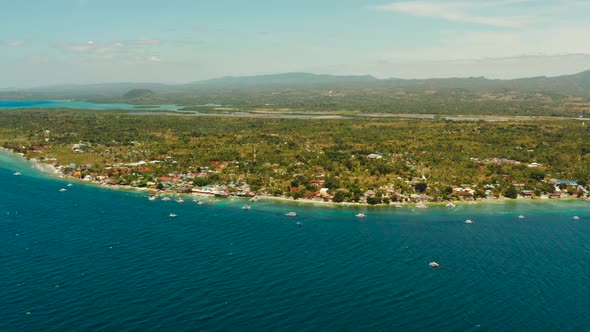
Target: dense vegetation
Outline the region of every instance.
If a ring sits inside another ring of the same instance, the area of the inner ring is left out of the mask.
[[[299,73],[236,78],[225,78],[180,85],[147,84],[112,84],[81,86],[61,86],[0,93],[0,99],[78,99],[99,102],[124,102],[142,104],[174,104],[186,106],[190,110],[202,110],[197,105],[213,104],[239,111],[263,110],[268,111],[286,110],[293,112],[350,112],[362,114],[415,114],[515,115],[566,116],[570,117],[587,116],[590,112],[590,70],[579,74],[551,78],[543,77],[513,80],[491,80],[483,78],[413,80],[389,79],[380,80],[369,76],[338,76],[303,74]]]
[[[207,178],[194,178],[192,185],[202,186],[210,184],[247,183],[254,191],[297,197],[316,197],[320,188],[329,188],[328,195],[336,202],[366,200],[369,204],[407,199],[415,195],[427,195],[436,199],[464,199],[502,195],[510,197],[528,190],[538,195],[552,193],[556,187],[549,182],[552,178],[574,180],[584,187],[590,174],[590,129],[581,121],[478,122],[456,122],[440,120],[349,119],[335,120],[271,119],[141,115],[115,111],[105,112],[70,110],[41,111],[37,110],[0,111],[0,141],[3,146],[25,153],[30,157],[66,165],[73,163],[78,164],[75,175],[81,177],[91,174],[103,174],[113,183],[141,186],[159,182],[160,177],[175,174],[209,172]],[[155,160],[161,162],[138,166],[129,164]],[[455,188],[470,188],[473,192],[457,192]],[[580,188],[567,188],[572,194]],[[81,143],[84,147],[73,149],[74,145]]]

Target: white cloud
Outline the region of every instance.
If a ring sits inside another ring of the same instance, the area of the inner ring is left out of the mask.
[[[381,53],[382,58],[388,60],[442,60],[475,59],[506,57],[516,57],[526,55],[553,55],[576,54],[590,54],[590,43],[583,42],[590,34],[590,24],[582,24],[578,25],[564,25],[553,27],[495,31],[440,31],[437,42],[425,47],[397,48],[386,50]]]
[[[70,43],[62,45],[62,48],[67,51],[73,52],[95,54],[103,54],[118,52],[116,51],[139,49],[151,46],[161,46],[161,41],[157,39],[137,39],[137,40],[102,42],[98,42],[91,40],[84,43]]]
[[[161,45],[161,40],[157,39],[137,39],[139,40],[134,40],[129,42],[130,44],[140,46],[157,46]]]
[[[151,62],[160,62],[162,61],[160,57],[158,56],[153,55],[151,56],[150,56],[148,60]]]
[[[99,43],[91,40],[85,43],[72,43],[63,45],[63,49],[70,52],[80,53],[95,54],[107,54],[112,53],[124,47],[122,43],[117,42],[111,43]]]
[[[86,59],[107,59],[111,61],[116,60],[134,62],[161,62],[160,58],[156,56],[150,56],[148,50],[154,47],[160,47],[161,41],[157,39],[138,39],[136,40],[101,42],[90,40],[86,42],[62,44],[61,49],[68,53],[73,54],[84,55]]]
[[[4,46],[13,48],[20,47],[26,44],[25,43],[25,42],[21,40],[13,40],[15,41],[11,41],[1,42],[0,40],[0,46]]]
[[[529,1],[517,0],[507,0],[487,1],[483,2],[475,1],[468,2],[464,1],[453,1],[444,3],[424,0],[414,0],[412,1],[396,2],[384,5],[371,7],[376,10],[400,13],[414,16],[438,18],[450,21],[469,23],[506,28],[516,28],[525,26],[535,21],[534,17],[526,16],[483,15],[478,13],[492,7],[508,6]]]

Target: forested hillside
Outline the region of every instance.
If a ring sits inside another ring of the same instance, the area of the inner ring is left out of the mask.
[[[60,86],[1,92],[0,99],[76,99],[97,102],[124,102],[140,104],[175,104],[184,106],[190,110],[199,105],[219,105],[241,111],[286,109],[295,112],[348,112],[398,114],[409,114],[522,115],[563,116],[573,117],[586,116],[590,111],[590,70],[579,74],[554,77],[540,77],[510,80],[492,80],[481,77],[419,80],[379,79],[369,76],[338,76],[295,73],[247,77],[229,77],[179,85],[172,85],[140,83],[103,84],[76,86]],[[136,98],[129,98],[128,91],[151,91]]]

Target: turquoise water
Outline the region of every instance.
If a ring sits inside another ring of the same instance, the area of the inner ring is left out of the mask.
[[[177,110],[179,106],[173,105],[151,105],[145,106],[122,103],[97,103],[74,101],[27,101],[20,101],[0,100],[0,109],[10,109],[33,108],[60,108],[83,109],[108,110],[162,110],[160,111],[169,110]]]
[[[590,329],[590,203],[577,201],[565,202],[486,204],[449,208],[410,209],[360,209],[368,215],[363,221],[354,217],[358,210],[257,201],[248,212],[240,208],[244,201],[236,200],[210,201],[205,204],[148,201],[145,194],[114,191],[78,184],[68,187],[60,180],[47,178],[18,158],[2,153],[0,159],[0,331],[67,331],[74,330],[115,331],[307,331],[324,330],[357,331],[586,331]],[[283,214],[295,210],[299,216],[291,219]],[[433,270],[427,263],[437,261],[441,267]],[[475,221],[470,226],[463,222],[468,218]],[[572,215],[579,215],[582,220],[572,221]],[[168,217],[172,211],[179,217]]]

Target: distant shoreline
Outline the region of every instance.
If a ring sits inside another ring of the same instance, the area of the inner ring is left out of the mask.
[[[196,109],[191,109],[192,105],[170,104],[133,104],[121,102],[108,103],[70,100],[0,100],[0,110],[17,110],[58,109],[108,111],[120,111],[139,116],[154,116],[159,115],[185,117],[250,118],[322,120],[388,119],[407,120],[435,120],[439,118],[446,121],[467,122],[475,122],[479,121],[490,122],[506,122],[513,121],[520,122],[546,120],[579,121],[590,121],[590,117],[565,115],[556,116],[542,115],[479,114],[411,113],[380,113],[370,112],[366,113],[341,111],[307,112],[297,109],[283,109],[279,110],[266,108],[255,108],[249,109],[221,107],[221,105],[210,105],[218,112],[203,112]],[[16,105],[9,105],[12,101]],[[196,105],[199,107],[208,105]]]
[[[87,101],[65,100],[51,100],[0,100],[0,110],[13,110],[36,109],[58,109],[63,108],[75,110],[76,109],[103,111],[115,110],[126,111],[144,111],[151,110],[156,112],[159,111],[179,111],[183,106],[168,104],[157,104],[152,105],[138,104],[131,104],[122,102],[108,103],[96,103]]]

